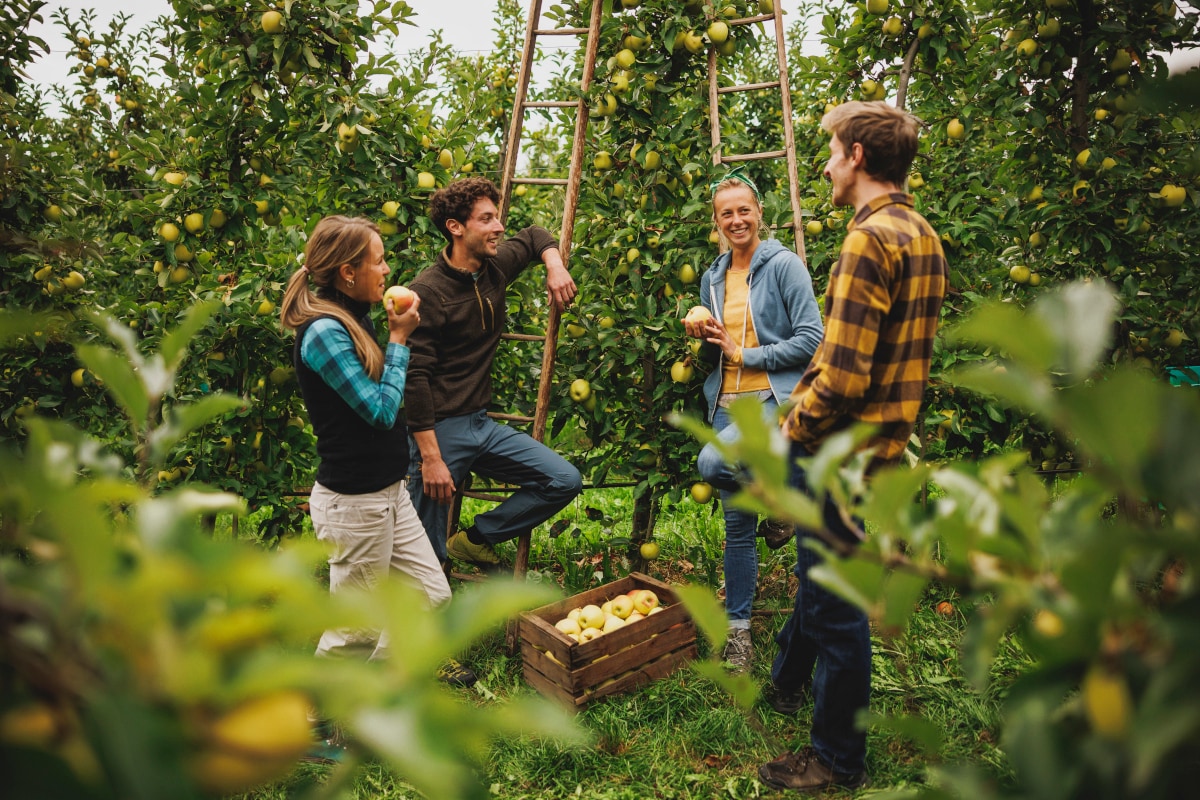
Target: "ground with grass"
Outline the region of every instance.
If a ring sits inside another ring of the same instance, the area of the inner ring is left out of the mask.
[[[591,798],[595,800],[714,797],[749,798],[779,795],[759,781],[756,767],[783,752],[806,744],[811,705],[790,718],[776,713],[760,698],[747,713],[710,681],[686,669],[637,691],[594,702],[579,712],[579,722],[592,736],[588,745],[565,747],[549,742],[517,738],[495,742],[479,771],[486,796],[500,798]],[[889,636],[874,634],[874,674],[868,764],[872,782],[858,796],[925,783],[929,765],[968,761],[986,766],[1001,783],[1009,774],[998,744],[999,708],[1006,687],[1028,661],[1018,643],[1011,640],[997,659],[991,687],[982,694],[969,687],[958,669],[958,645],[968,608],[961,608],[952,593],[935,588],[926,595],[908,630]],[[538,531],[531,552],[531,580],[556,581],[568,595],[608,582],[628,573],[626,509],[633,507],[628,490],[590,491],[562,517],[574,522],[554,539]],[[712,508],[688,502],[665,505],[655,529],[663,554],[648,567],[650,575],[670,583],[696,582],[721,593],[722,519]],[[774,635],[786,620],[794,587],[795,548],[771,551],[760,544],[760,587],[752,623],[756,655],[751,677],[760,688],[768,685]],[[503,632],[497,631],[463,657],[481,677],[476,690],[460,690],[463,703],[498,703],[533,690],[523,681],[520,654],[508,655]],[[420,796],[381,766],[367,764],[344,796],[359,798],[414,798]],[[286,780],[248,796],[257,800],[300,797],[319,789],[337,767],[303,764]],[[938,745],[932,748],[903,733],[908,728],[885,719],[920,720],[944,731]],[[701,657],[713,655],[702,640]]]

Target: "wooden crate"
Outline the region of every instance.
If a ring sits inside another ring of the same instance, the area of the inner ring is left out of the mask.
[[[672,673],[686,662],[697,657],[696,630],[694,623],[670,586],[643,573],[632,573],[626,577],[555,603],[522,614],[518,623],[525,680],[543,694],[579,709],[593,700],[630,690]],[[662,611],[587,642],[576,643],[553,626],[572,609],[590,604],[600,605],[606,600],[634,589],[653,590],[664,607]]]

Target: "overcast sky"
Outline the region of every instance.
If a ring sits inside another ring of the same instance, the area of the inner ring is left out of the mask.
[[[32,30],[50,44],[51,52],[34,62],[29,71],[34,82],[44,85],[68,83],[73,51],[61,36],[61,29],[50,22],[50,14],[61,7],[77,18],[83,9],[92,9],[96,14],[95,30],[104,30],[117,12],[131,14],[130,30],[138,30],[160,16],[174,12],[167,0],[50,0],[42,11],[46,23]],[[404,26],[397,46],[401,51],[421,48],[427,41],[428,34],[435,29],[441,29],[446,42],[459,51],[477,51],[490,49],[494,36],[492,29],[495,0],[407,0],[415,12],[416,27]],[[1193,50],[1170,60],[1173,65],[1195,64],[1200,55],[1200,51]],[[789,16],[788,24],[794,19],[801,0],[782,0],[782,7]]]

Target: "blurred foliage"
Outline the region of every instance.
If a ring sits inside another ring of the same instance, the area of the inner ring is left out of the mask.
[[[1007,303],[983,306],[952,331],[951,341],[993,354],[948,376],[954,386],[1035,418],[1078,452],[1084,474],[1057,492],[1051,492],[1016,452],[946,465],[888,469],[867,480],[853,431],[833,437],[806,465],[812,482],[869,522],[873,535],[845,559],[833,556],[834,541],[810,544],[831,557],[813,572],[819,582],[866,610],[885,636],[903,630],[930,583],[954,587],[971,614],[960,649],[964,675],[983,690],[999,649],[1014,630],[1035,661],[1006,692],[1001,744],[1016,775],[1015,785],[997,788],[977,766],[934,763],[930,785],[897,794],[906,797],[1172,798],[1184,795],[1197,778],[1200,696],[1191,677],[1200,666],[1195,568],[1200,558],[1200,400],[1191,389],[1173,387],[1135,367],[1102,363],[1120,307],[1118,292],[1097,282],[1073,283],[1043,294],[1024,313]],[[739,502],[820,527],[812,501],[786,487],[783,455],[751,408],[734,411],[750,435],[740,445],[724,446],[729,457],[747,463],[758,480]],[[940,734],[915,724],[913,737],[936,740]],[[927,481],[934,499],[924,505],[916,501]],[[712,436],[693,422],[683,424],[708,441]]]

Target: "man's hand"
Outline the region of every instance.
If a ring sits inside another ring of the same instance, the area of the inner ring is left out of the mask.
[[[444,462],[440,458],[434,461],[423,460],[421,465],[422,483],[424,493],[439,503],[444,504],[449,504],[453,497],[455,490],[454,482],[450,473]]]
[[[561,311],[569,305],[576,295],[577,289],[575,282],[567,270],[561,256],[560,251],[556,248],[550,248],[543,252],[543,260],[546,267],[546,281],[549,300]]]
[[[431,430],[413,431],[413,437],[417,444],[421,454],[421,470],[423,493],[442,505],[450,503],[455,492],[455,486],[451,475],[441,455],[435,432]]]

